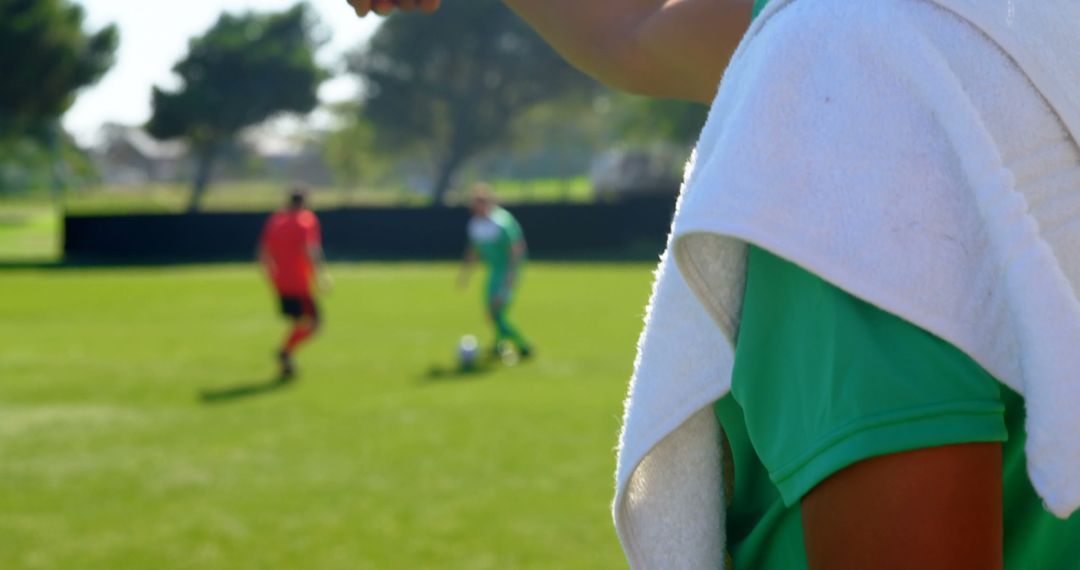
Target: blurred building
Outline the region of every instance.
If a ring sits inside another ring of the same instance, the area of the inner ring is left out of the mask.
[[[323,147],[316,138],[308,136],[281,136],[263,131],[254,131],[243,137],[242,145],[249,155],[248,174],[261,178],[279,181],[302,181],[318,187],[332,186],[334,182],[333,173],[327,162]]]
[[[180,182],[187,179],[191,170],[191,164],[187,147],[182,141],[158,141],[141,128],[115,124],[106,124],[102,129],[102,142],[92,154],[104,184],[111,186],[140,186],[149,183],[163,183]]]
[[[670,194],[677,193],[681,184],[681,171],[686,154],[685,150],[672,145],[658,144],[646,149],[622,149],[610,150],[595,158],[590,170],[590,177],[597,197],[608,199],[658,194]]]
[[[116,124],[108,124],[102,127],[101,143],[93,150],[92,155],[104,185],[118,187],[136,187],[159,183],[189,183],[193,172],[193,163],[187,145],[181,141],[161,141],[154,138],[141,128]],[[265,132],[251,131],[224,149],[215,164],[216,180],[267,180],[281,182],[300,180],[319,186],[332,185],[333,177],[324,157],[322,149],[314,140],[276,136]]]

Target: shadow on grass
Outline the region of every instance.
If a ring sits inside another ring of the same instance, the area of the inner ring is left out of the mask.
[[[428,383],[451,381],[477,380],[503,369],[519,366],[530,362],[530,360],[515,360],[507,362],[496,357],[488,356],[479,360],[470,366],[466,367],[459,364],[452,366],[432,365],[425,375],[421,376],[421,382]]]
[[[292,386],[293,382],[275,378],[271,380],[238,385],[219,389],[201,391],[198,398],[203,404],[217,404],[226,403],[276,392]]]
[[[432,365],[427,372],[421,378],[421,383],[429,383],[451,381],[478,380],[494,372],[503,365],[494,359],[489,359],[478,362],[472,366],[466,367],[458,365],[452,366]]]

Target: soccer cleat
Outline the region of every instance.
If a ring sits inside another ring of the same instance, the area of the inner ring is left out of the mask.
[[[295,379],[296,371],[291,355],[285,351],[280,351],[278,354],[278,359],[280,367],[279,381],[286,382]]]
[[[526,360],[532,358],[534,352],[532,346],[525,346],[520,348],[519,355],[522,360]]]
[[[500,343],[497,357],[505,366],[515,366],[519,361],[519,355],[510,342],[504,342]]]

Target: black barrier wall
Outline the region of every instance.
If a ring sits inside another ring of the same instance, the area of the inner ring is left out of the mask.
[[[267,217],[266,213],[204,213],[100,216],[65,216],[64,261],[96,263],[159,263],[250,260],[254,257],[256,242]],[[555,259],[601,259],[655,258],[663,249],[675,204],[674,194],[609,203],[585,204],[537,204],[508,206],[524,229],[532,257]],[[459,258],[466,242],[465,227],[470,213],[464,208],[373,208],[318,211],[328,257],[339,259],[427,260]]]

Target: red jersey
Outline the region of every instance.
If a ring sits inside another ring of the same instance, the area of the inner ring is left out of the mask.
[[[314,213],[308,210],[290,210],[278,211],[270,217],[265,226],[260,241],[261,246],[272,261],[271,278],[279,294],[293,296],[310,296],[314,277],[314,264],[308,252],[309,245],[321,245],[321,229],[317,218]]]

